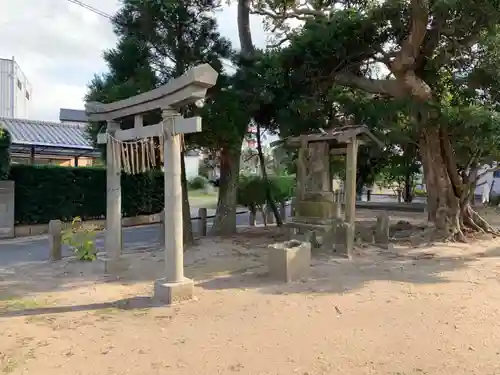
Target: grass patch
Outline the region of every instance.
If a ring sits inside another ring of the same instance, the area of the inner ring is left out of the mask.
[[[217,197],[218,195],[218,191],[217,189],[213,189],[213,190],[208,192],[203,190],[204,189],[201,189],[197,190],[189,190],[188,193],[189,198],[200,198]]]
[[[0,301],[0,311],[5,312],[12,311],[27,310],[39,308],[47,305],[48,304],[34,299],[26,299],[8,298]]]
[[[120,313],[121,310],[119,308],[115,307],[110,307],[106,308],[95,310],[94,314],[99,315],[114,315]]]
[[[203,207],[209,209],[216,208],[217,203],[218,195],[217,191],[207,194],[202,190],[192,190],[188,192],[190,204],[193,208],[199,207]]]
[[[11,358],[7,358],[9,359],[6,359],[5,363],[2,367],[2,374],[9,374],[15,371],[15,370],[18,366],[18,362]]]

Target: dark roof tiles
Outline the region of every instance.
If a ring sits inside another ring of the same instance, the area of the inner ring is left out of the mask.
[[[93,146],[87,135],[85,128],[81,126],[41,121],[5,118],[0,118],[0,127],[5,129],[10,132],[12,144],[36,146],[43,146],[65,148],[92,150]]]

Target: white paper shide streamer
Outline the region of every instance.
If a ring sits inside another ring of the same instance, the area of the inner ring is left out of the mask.
[[[112,159],[114,165],[119,167],[124,172],[128,174],[137,174],[146,172],[156,167],[158,157],[161,161],[163,157],[162,137],[159,137],[158,142],[154,142],[156,137],[150,137],[132,141],[121,141],[108,134],[111,144],[112,155],[107,156]]]

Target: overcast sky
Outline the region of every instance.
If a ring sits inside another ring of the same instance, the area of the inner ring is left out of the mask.
[[[83,97],[86,91],[86,86],[95,73],[103,72],[107,69],[102,58],[102,51],[114,47],[116,40],[109,20],[66,0],[0,0],[0,30],[1,40],[0,57],[7,58],[14,56],[33,88],[29,119],[58,121],[59,107],[83,109]],[[236,8],[232,6],[224,9],[218,16],[221,33],[230,39],[235,47],[239,49]],[[108,14],[114,14],[120,5],[118,0],[81,0],[84,2]],[[252,18],[252,30],[255,44],[260,47],[264,47],[266,37],[259,18]]]

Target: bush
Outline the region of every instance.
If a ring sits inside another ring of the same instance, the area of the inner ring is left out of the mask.
[[[79,216],[83,220],[101,219],[106,215],[106,170],[102,168],[76,168],[53,166],[21,165],[12,165],[9,178],[15,182],[15,219],[17,224],[28,224],[47,223],[51,220],[57,219],[68,222]],[[160,170],[137,175],[122,174],[122,215],[127,217],[160,212],[163,207],[163,189],[164,183],[163,174]]]
[[[197,176],[188,182],[188,188],[193,190],[197,190],[204,189],[208,184],[208,179],[202,176]]]
[[[265,189],[264,180],[259,176],[241,176],[238,185],[238,193],[237,200],[238,204],[253,209],[258,206],[263,206],[266,202]],[[269,180],[271,191],[271,195],[274,202],[283,202],[293,197],[295,189],[295,178],[292,176],[271,176]]]
[[[10,143],[11,145],[10,134],[5,130],[0,128],[0,181],[5,180],[9,177],[10,161]]]
[[[418,197],[425,197],[427,196],[427,192],[425,190],[416,188],[414,190],[414,195]]]

